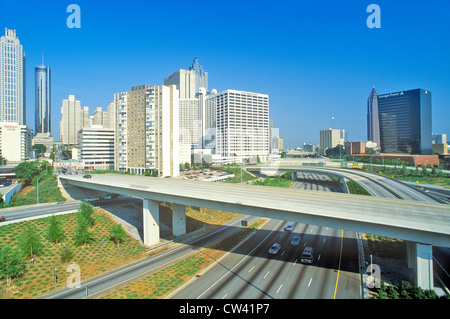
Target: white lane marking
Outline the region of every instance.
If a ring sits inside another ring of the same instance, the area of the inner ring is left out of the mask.
[[[285,250],[284,250],[281,255],[282,257],[285,252]]]
[[[226,294],[222,297],[222,299],[226,299],[224,298],[228,295]]]
[[[296,264],[298,259],[296,259],[293,265],[295,265]]]
[[[254,265],[248,272],[251,272],[255,267]]]
[[[310,287],[312,280],[312,278],[311,278],[308,285],[308,289]]]
[[[264,277],[264,279],[267,277],[270,272],[269,270]]]
[[[318,260],[319,262],[321,255],[319,253]]]
[[[277,295],[281,289],[283,285],[281,284],[276,293]]]
[[[241,263],[255,251],[268,237],[272,234],[274,230],[271,230],[262,241],[257,245],[243,258],[226,273],[209,287],[202,293],[195,299],[200,299],[204,294],[210,290],[224,278],[229,274]],[[275,228],[279,226],[282,222],[281,220],[275,227]]]

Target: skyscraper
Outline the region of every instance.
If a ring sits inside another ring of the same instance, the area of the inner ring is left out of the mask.
[[[40,134],[51,133],[51,74],[50,67],[42,65],[35,68],[35,134]]]
[[[328,129],[320,131],[320,148],[322,152],[325,152],[327,149],[336,147],[339,144],[343,146],[346,138],[345,137],[345,130],[343,129],[336,129],[328,128]]]
[[[193,70],[195,73],[195,92],[198,93],[200,92],[200,88],[205,88],[206,93],[208,90],[208,73],[204,71],[203,67],[199,64],[197,57],[195,57],[192,65],[189,69],[189,70]]]
[[[378,102],[378,96],[375,90],[374,85],[368,98],[367,103],[367,140],[377,143],[378,147],[380,144],[380,134],[379,125]]]
[[[208,73],[204,71],[203,67],[199,63],[197,58],[195,57],[191,67],[188,68],[190,70],[180,69],[172,74],[164,80],[164,85],[167,86],[171,85],[175,85],[180,94],[179,99],[194,99],[199,92],[201,87],[205,88],[206,92],[208,91]]]
[[[115,169],[121,171],[136,172],[137,174],[154,173],[161,177],[169,176],[174,177],[179,175],[179,93],[175,86],[158,86],[142,85],[133,87],[130,91],[115,94],[116,121],[115,138]]]
[[[216,155],[222,158],[226,161],[238,161],[241,159],[259,156],[265,156],[269,155],[269,96],[265,94],[254,93],[229,89],[217,94],[214,98],[217,104],[216,133]]]
[[[380,136],[380,142],[381,152],[386,153],[399,153],[428,155],[432,153],[431,106],[431,92],[423,89],[415,89],[379,95],[378,96],[378,113]]]
[[[62,117],[60,123],[60,137],[63,144],[73,145],[77,144],[77,131],[83,127],[83,114],[85,113],[81,108],[79,100],[75,100],[75,95],[69,95],[68,100],[64,99],[62,104],[61,111]]]
[[[5,35],[0,38],[0,122],[17,123],[21,125],[26,125],[26,105],[25,62],[25,54],[22,46],[17,36],[16,30],[10,30],[5,27]]]

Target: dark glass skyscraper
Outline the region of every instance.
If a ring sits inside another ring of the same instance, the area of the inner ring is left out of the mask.
[[[51,133],[51,74],[50,67],[42,66],[35,67],[35,134],[42,133]]]
[[[380,95],[377,96],[378,108],[379,131],[381,152],[386,153],[426,154],[432,154],[431,127],[431,92],[423,89],[410,90]]]
[[[380,144],[380,132],[379,127],[378,104],[378,96],[375,90],[374,86],[368,98],[367,103],[367,140],[369,141],[376,142],[379,147]]]

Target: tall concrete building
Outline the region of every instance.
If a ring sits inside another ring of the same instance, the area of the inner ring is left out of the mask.
[[[164,85],[166,86],[175,85],[179,93],[179,99],[194,99],[197,93],[195,89],[196,78],[195,71],[191,70],[179,69],[164,80]]]
[[[322,153],[326,151],[327,149],[336,147],[338,144],[344,146],[345,136],[345,130],[341,129],[336,129],[328,128],[328,129],[320,131],[320,149]]]
[[[61,111],[62,117],[60,123],[60,136],[62,144],[71,145],[77,145],[77,134],[80,129],[86,127],[90,127],[89,109],[86,105],[81,109],[81,104],[79,100],[76,100],[74,95],[69,95],[68,99],[64,99],[62,103]]]
[[[25,53],[17,35],[16,30],[10,30],[5,27],[5,35],[0,38],[0,122],[15,123],[22,125],[26,125],[26,66]]]
[[[162,177],[170,176],[174,177],[179,175],[179,93],[175,86],[158,86],[143,85],[132,87],[129,92],[116,93],[114,102],[116,113],[115,144],[115,170],[134,172],[139,174],[152,173]]]
[[[269,117],[269,96],[265,94],[234,90],[229,89],[219,93],[214,97],[216,101],[216,152],[215,157],[217,161],[228,162],[236,162],[253,157],[260,156],[268,156],[270,144]]]
[[[181,163],[191,163],[191,150],[194,144],[198,142],[199,136],[198,122],[199,114],[199,101],[198,97],[193,99],[179,99],[179,129],[180,135],[179,144],[179,155]]]
[[[179,93],[179,99],[194,99],[199,92],[201,87],[205,88],[206,91],[208,91],[208,73],[204,71],[203,67],[199,63],[197,58],[195,58],[192,65],[188,70],[180,69],[172,74],[164,80],[164,85],[167,86],[171,85],[175,85]]]

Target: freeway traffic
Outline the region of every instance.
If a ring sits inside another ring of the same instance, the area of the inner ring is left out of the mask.
[[[292,231],[283,230],[289,222],[276,220],[270,220],[263,228],[255,232],[255,234],[221,260],[211,269],[200,277],[193,279],[191,283],[171,297],[175,299],[284,299],[331,299],[335,298],[356,299],[361,298],[361,285],[358,262],[356,242],[354,232],[345,232],[335,229],[297,223]],[[303,264],[300,259],[303,249],[309,246],[314,247],[314,259],[312,264]],[[276,255],[270,255],[268,250],[275,242],[280,244],[281,248]],[[294,235],[300,235],[300,243],[294,246],[290,243]]]
[[[293,231],[287,232],[283,229],[290,221],[270,220],[265,226],[241,245],[227,255],[208,271],[175,294],[172,298],[265,298],[361,298],[361,280],[359,268],[358,251],[355,233],[324,227],[295,223]],[[236,229],[243,218],[249,220],[255,217],[243,216],[231,224],[222,227],[216,233],[175,244],[169,251],[146,259],[140,262],[82,283],[80,289],[68,289],[45,297],[48,298],[84,298],[89,290],[89,297],[97,297],[109,290],[136,279],[184,257],[213,242],[229,235]],[[357,172],[353,178],[361,184],[371,185],[367,189],[375,196],[392,197],[403,197],[408,199],[434,201],[422,192],[406,187],[397,189],[397,185],[371,176],[365,179],[365,174]],[[299,260],[303,247],[311,245],[315,250],[315,262],[310,265],[302,264]],[[275,241],[282,245],[277,255],[270,257],[268,250]],[[301,240],[297,246],[293,246],[289,243],[294,235],[300,235]],[[36,208],[33,208],[24,215],[31,213]]]

